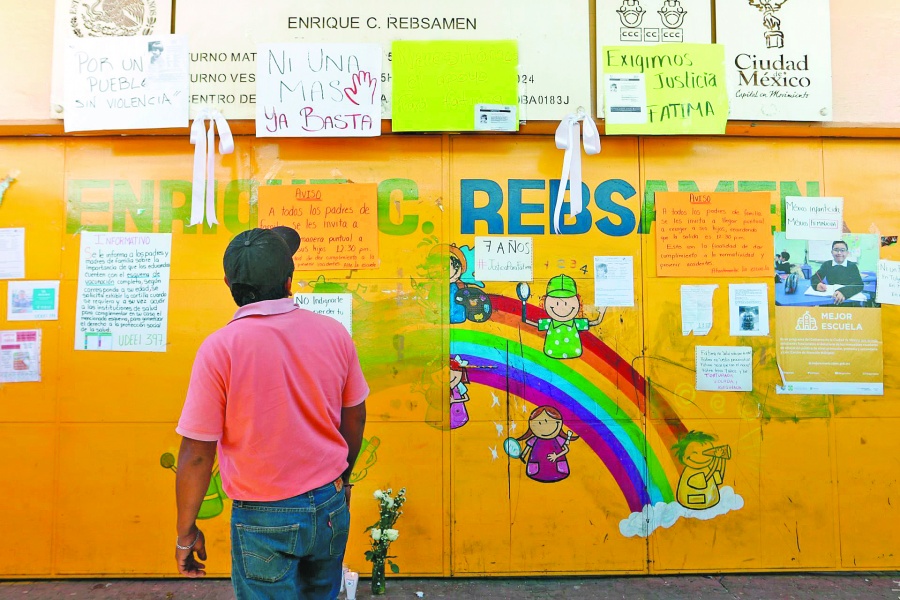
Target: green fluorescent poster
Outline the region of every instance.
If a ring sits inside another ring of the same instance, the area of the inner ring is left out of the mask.
[[[393,98],[392,131],[475,131],[476,105],[482,104],[505,105],[518,105],[518,50],[516,41],[394,41],[392,45]]]

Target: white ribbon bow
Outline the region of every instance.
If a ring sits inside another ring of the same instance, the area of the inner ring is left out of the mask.
[[[576,113],[569,114],[562,120],[555,133],[555,139],[556,147],[565,151],[562,170],[553,218],[554,228],[554,233],[559,234],[561,221],[561,211],[567,184],[570,192],[570,216],[576,216],[583,210],[582,191],[582,161],[579,140],[581,136],[580,122],[584,122],[583,137],[583,145],[585,152],[589,155],[599,154],[601,148],[599,132],[592,118],[580,107]]]
[[[218,127],[220,140],[219,149],[221,154],[231,154],[234,150],[234,142],[230,128],[225,118],[217,111],[203,108],[195,115],[190,134],[190,142],[195,145],[194,159],[191,215],[189,225],[193,226],[203,222],[204,214],[204,203],[199,200],[205,197],[205,217],[208,225],[218,224],[216,215],[215,180],[215,127]],[[206,120],[209,120],[209,127],[206,131]]]

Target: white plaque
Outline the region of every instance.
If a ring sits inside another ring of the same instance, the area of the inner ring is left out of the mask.
[[[726,59],[726,74],[730,107],[729,118],[739,120],[825,121],[832,121],[832,82],[830,12],[828,0],[717,0],[716,5],[716,29],[718,42],[725,45]]]
[[[244,0],[193,0],[176,4],[176,32],[190,36],[192,114],[202,107],[216,108],[228,119],[253,119],[256,115],[256,58],[258,43],[377,43],[383,47],[381,104],[383,119],[391,117],[391,42],[398,40],[518,40],[520,64],[520,119],[558,120],[582,107],[588,110],[591,104],[589,22],[589,3],[579,0],[558,0],[550,6],[544,0],[464,0],[424,3],[411,0],[392,0],[376,3],[362,3],[351,0],[309,0],[304,2],[272,0],[262,5]]]

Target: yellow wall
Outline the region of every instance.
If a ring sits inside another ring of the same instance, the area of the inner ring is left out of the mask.
[[[724,571],[894,569],[900,567],[892,541],[900,531],[895,455],[900,454],[897,349],[885,344],[885,397],[778,396],[773,337],[739,340],[754,349],[754,392],[726,394],[694,391],[693,345],[733,345],[726,319],[727,293],[715,295],[716,322],[707,338],[681,337],[678,285],[707,281],[655,278],[653,229],[638,230],[653,190],[773,190],[773,225],[780,225],[780,196],[795,193],[846,197],[845,222],[853,232],[900,233],[900,215],[892,208],[900,182],[900,142],[864,140],[681,138],[663,139],[605,138],[602,154],[584,160],[593,222],[586,233],[550,236],[549,198],[563,158],[549,136],[388,136],[380,139],[270,142],[239,136],[234,154],[217,159],[219,228],[186,228],[192,148],[185,137],[0,139],[0,172],[21,171],[0,205],[0,227],[26,227],[26,279],[62,279],[59,321],[4,323],[3,329],[42,328],[42,382],[0,386],[0,453],[7,458],[0,479],[4,507],[0,528],[13,543],[0,545],[0,577],[173,575],[174,474],[159,463],[164,454],[178,452],[175,430],[194,353],[206,335],[227,321],[235,308],[221,280],[221,255],[231,235],[255,223],[257,185],[315,180],[372,182],[380,185],[382,267],[374,271],[296,273],[297,290],[336,291],[354,293],[354,334],[372,391],[366,437],[380,442],[356,489],[347,563],[364,572],[365,527],[376,519],[375,488],[407,486],[409,499],[394,549],[405,576]],[[575,361],[555,361],[542,355],[543,333],[522,324],[514,283],[486,283],[496,308],[489,321],[448,326],[447,281],[435,280],[429,254],[436,245],[469,245],[489,228],[481,220],[466,234],[463,202],[484,208],[491,196],[502,198],[503,234],[520,225],[537,227],[532,305],[536,312],[547,280],[560,273],[575,277],[588,317],[594,317],[592,256],[623,253],[635,257],[637,307],[610,309],[601,325],[582,335],[594,350]],[[136,231],[173,232],[168,344],[166,353],[91,353],[73,350],[79,243],[82,228]],[[670,449],[678,435],[690,430],[708,432],[733,449],[723,483],[744,501],[741,507],[710,519],[682,518],[646,537],[622,535],[620,524],[637,508],[634,497],[670,502],[682,468]],[[579,434],[566,458],[572,475],[560,482],[541,483],[526,476],[525,466],[504,453],[504,438],[523,434],[543,386],[576,387],[565,427]],[[449,431],[447,360],[460,353],[470,360],[469,424]],[[222,513],[204,521],[210,546],[209,572],[225,576],[229,569],[227,500]],[[900,327],[896,306],[882,307],[885,341]],[[626,493],[621,469],[633,462],[641,485]],[[510,206],[520,201],[535,211],[520,217]],[[882,258],[899,259],[897,245],[882,248]],[[615,442],[603,443],[603,429],[620,432]],[[612,202],[599,209],[595,197]]]

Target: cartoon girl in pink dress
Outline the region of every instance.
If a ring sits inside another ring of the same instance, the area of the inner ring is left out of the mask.
[[[468,361],[463,360],[458,356],[450,359],[450,428],[455,429],[461,427],[467,423],[469,418],[465,402],[469,400],[467,384],[469,383],[467,371]]]
[[[569,451],[569,443],[580,438],[571,431],[563,432],[563,419],[558,410],[550,406],[540,406],[530,414],[528,429],[525,434],[516,439],[524,444],[520,457],[526,464],[526,475],[533,480],[544,483],[550,483],[562,480],[569,476],[569,466],[565,456]]]

